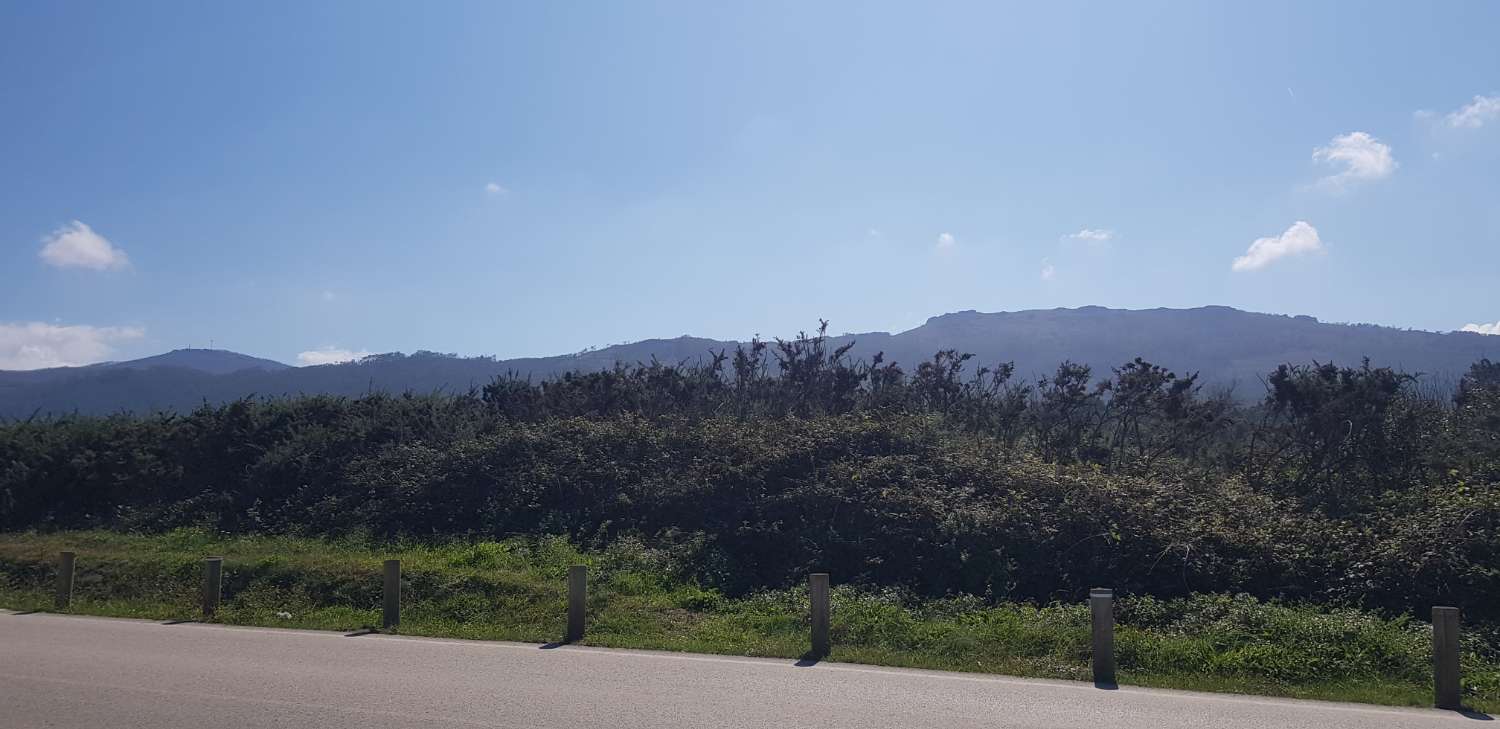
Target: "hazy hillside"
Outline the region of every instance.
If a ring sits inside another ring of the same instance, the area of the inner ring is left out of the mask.
[[[878,348],[903,363],[930,356],[936,349],[951,347],[974,353],[981,363],[1014,360],[1020,374],[1041,374],[1065,359],[1086,363],[1101,371],[1138,356],[1180,371],[1199,371],[1211,382],[1259,390],[1259,378],[1280,363],[1334,362],[1354,364],[1368,356],[1373,363],[1451,380],[1479,358],[1500,356],[1500,338],[1467,333],[1442,334],[1368,325],[1325,324],[1311,317],[1249,313],[1226,307],[1179,309],[1124,310],[1087,306],[1082,308],[993,313],[959,312],[930,318],[923,326],[892,336],[862,335],[855,351],[863,354]]]
[[[123,362],[107,363],[93,366],[132,369],[147,369],[161,367],[175,367],[189,369],[210,374],[225,374],[247,370],[278,371],[291,369],[290,365],[272,360],[250,356],[226,350],[208,349],[179,349],[159,355]]]
[[[1014,360],[1019,375],[1030,377],[1052,370],[1063,359],[1086,363],[1100,373],[1138,356],[1180,371],[1200,371],[1211,384],[1236,386],[1241,397],[1258,397],[1260,377],[1282,362],[1357,362],[1363,358],[1449,383],[1479,358],[1500,359],[1500,338],[1468,333],[1441,334],[1367,325],[1323,324],[1312,318],[1252,313],[1226,308],[1127,310],[1087,307],[998,313],[959,312],[930,318],[924,325],[898,334],[870,333],[837,337],[838,342],[855,340],[854,356],[866,359],[878,352],[909,368],[943,348],[973,353],[981,365]],[[34,413],[102,413],[191,408],[204,401],[219,402],[244,396],[313,393],[355,395],[370,391],[463,391],[510,371],[537,379],[567,371],[604,369],[619,363],[696,360],[714,350],[733,349],[736,343],[683,336],[617,345],[575,355],[505,360],[455,357],[427,352],[379,355],[354,363],[298,368],[220,350],[182,350],[130,362],[26,372],[0,372],[0,417],[26,417]]]
[[[134,360],[115,362],[104,362],[80,367],[60,367],[20,371],[0,371],[0,389],[22,385],[52,382],[69,382],[84,378],[97,377],[108,371],[165,368],[185,369],[204,374],[228,374],[247,370],[276,371],[291,369],[288,365],[273,360],[255,357],[225,350],[209,349],[181,349]]]

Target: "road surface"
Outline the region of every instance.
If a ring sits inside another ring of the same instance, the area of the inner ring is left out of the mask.
[[[1476,722],[1459,713],[1128,688],[1102,690],[1086,684],[823,663],[804,667],[787,661],[565,647],[544,650],[535,645],[315,632],[0,612],[0,727],[200,729],[207,727],[451,728],[710,727],[717,729],[776,727],[935,727],[1136,729],[1309,727],[1336,729],[1455,727]]]

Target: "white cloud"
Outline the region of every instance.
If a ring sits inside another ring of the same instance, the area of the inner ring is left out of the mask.
[[[307,366],[334,364],[357,360],[369,356],[374,353],[366,350],[355,351],[328,346],[317,349],[299,353],[297,358],[300,365]]]
[[[1493,324],[1468,324],[1462,327],[1460,331],[1477,333],[1487,335],[1500,335],[1500,320]]]
[[[510,190],[491,180],[485,186],[485,192],[490,195],[495,196],[502,196],[508,194]]]
[[[141,338],[145,330],[133,327],[97,327],[85,325],[62,326],[38,322],[20,322],[16,323],[0,323],[0,370],[22,370],[88,364],[109,359],[116,343]]]
[[[130,262],[124,251],[114,246],[105,238],[80,221],[75,220],[59,228],[42,239],[43,246],[38,255],[48,264],[58,267],[76,267],[100,270],[123,268]]]
[[[1479,128],[1488,122],[1500,119],[1500,96],[1482,96],[1476,95],[1470,103],[1445,116],[1445,123],[1452,128],[1465,128],[1472,129]]]
[[[1102,243],[1110,241],[1114,236],[1114,231],[1103,229],[1092,229],[1084,228],[1075,233],[1067,235],[1066,238],[1097,243]]]
[[[1048,259],[1043,259],[1043,264],[1040,273],[1040,278],[1044,281],[1050,281],[1055,279],[1056,273],[1055,267],[1050,262]]]
[[[1391,153],[1391,148],[1367,133],[1357,131],[1334,137],[1328,146],[1316,148],[1313,153],[1313,160],[1344,168],[1335,174],[1321,179],[1319,184],[1340,190],[1350,183],[1379,180],[1389,177],[1398,166]]]
[[[952,249],[956,244],[956,238],[950,233],[945,232],[938,235],[936,243],[936,247],[940,250]]]
[[[1250,245],[1246,253],[1233,261],[1232,269],[1237,272],[1257,270],[1280,258],[1316,252],[1324,250],[1317,230],[1305,221],[1297,221],[1279,236],[1259,238]]]

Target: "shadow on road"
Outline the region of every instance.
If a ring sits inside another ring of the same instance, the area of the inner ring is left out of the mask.
[[[194,619],[176,619],[162,622],[161,625],[165,625],[167,626],[194,623],[199,622]]]
[[[348,633],[344,634],[344,637],[358,637],[380,633],[378,629],[368,627]]]
[[[1493,717],[1486,713],[1470,709],[1458,709],[1455,713],[1469,719],[1484,721],[1492,721]]]
[[[823,656],[810,652],[802,655],[793,665],[797,667],[811,667],[817,665],[822,659]]]
[[[571,641],[555,641],[538,646],[541,650],[550,650],[559,648],[565,646],[570,645]]]

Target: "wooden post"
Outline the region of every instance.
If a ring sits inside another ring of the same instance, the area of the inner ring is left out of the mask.
[[[587,572],[586,566],[580,565],[569,566],[567,577],[568,607],[567,625],[565,642],[571,643],[581,641],[585,635],[586,615]]]
[[[1116,676],[1114,646],[1114,628],[1113,595],[1112,588],[1095,588],[1090,591],[1090,601],[1092,632],[1092,668],[1095,685],[1108,686],[1116,686]]]
[[[1461,685],[1459,651],[1460,610],[1456,607],[1441,606],[1432,608],[1434,679],[1434,703],[1437,708],[1456,710],[1461,709]]]
[[[829,573],[814,573],[809,576],[810,617],[811,629],[811,655],[821,658],[829,656],[831,649],[829,621],[830,603]]]
[[[400,597],[401,563],[400,559],[391,559],[384,561],[383,603],[383,618],[382,625],[384,629],[396,628],[400,621]]]
[[[223,556],[211,556],[204,559],[204,576],[201,594],[201,607],[203,617],[210,618],[215,615],[219,606],[222,590],[222,572]]]
[[[55,608],[59,610],[65,610],[70,607],[73,589],[76,553],[71,551],[63,551],[59,553],[57,578],[55,594]]]

